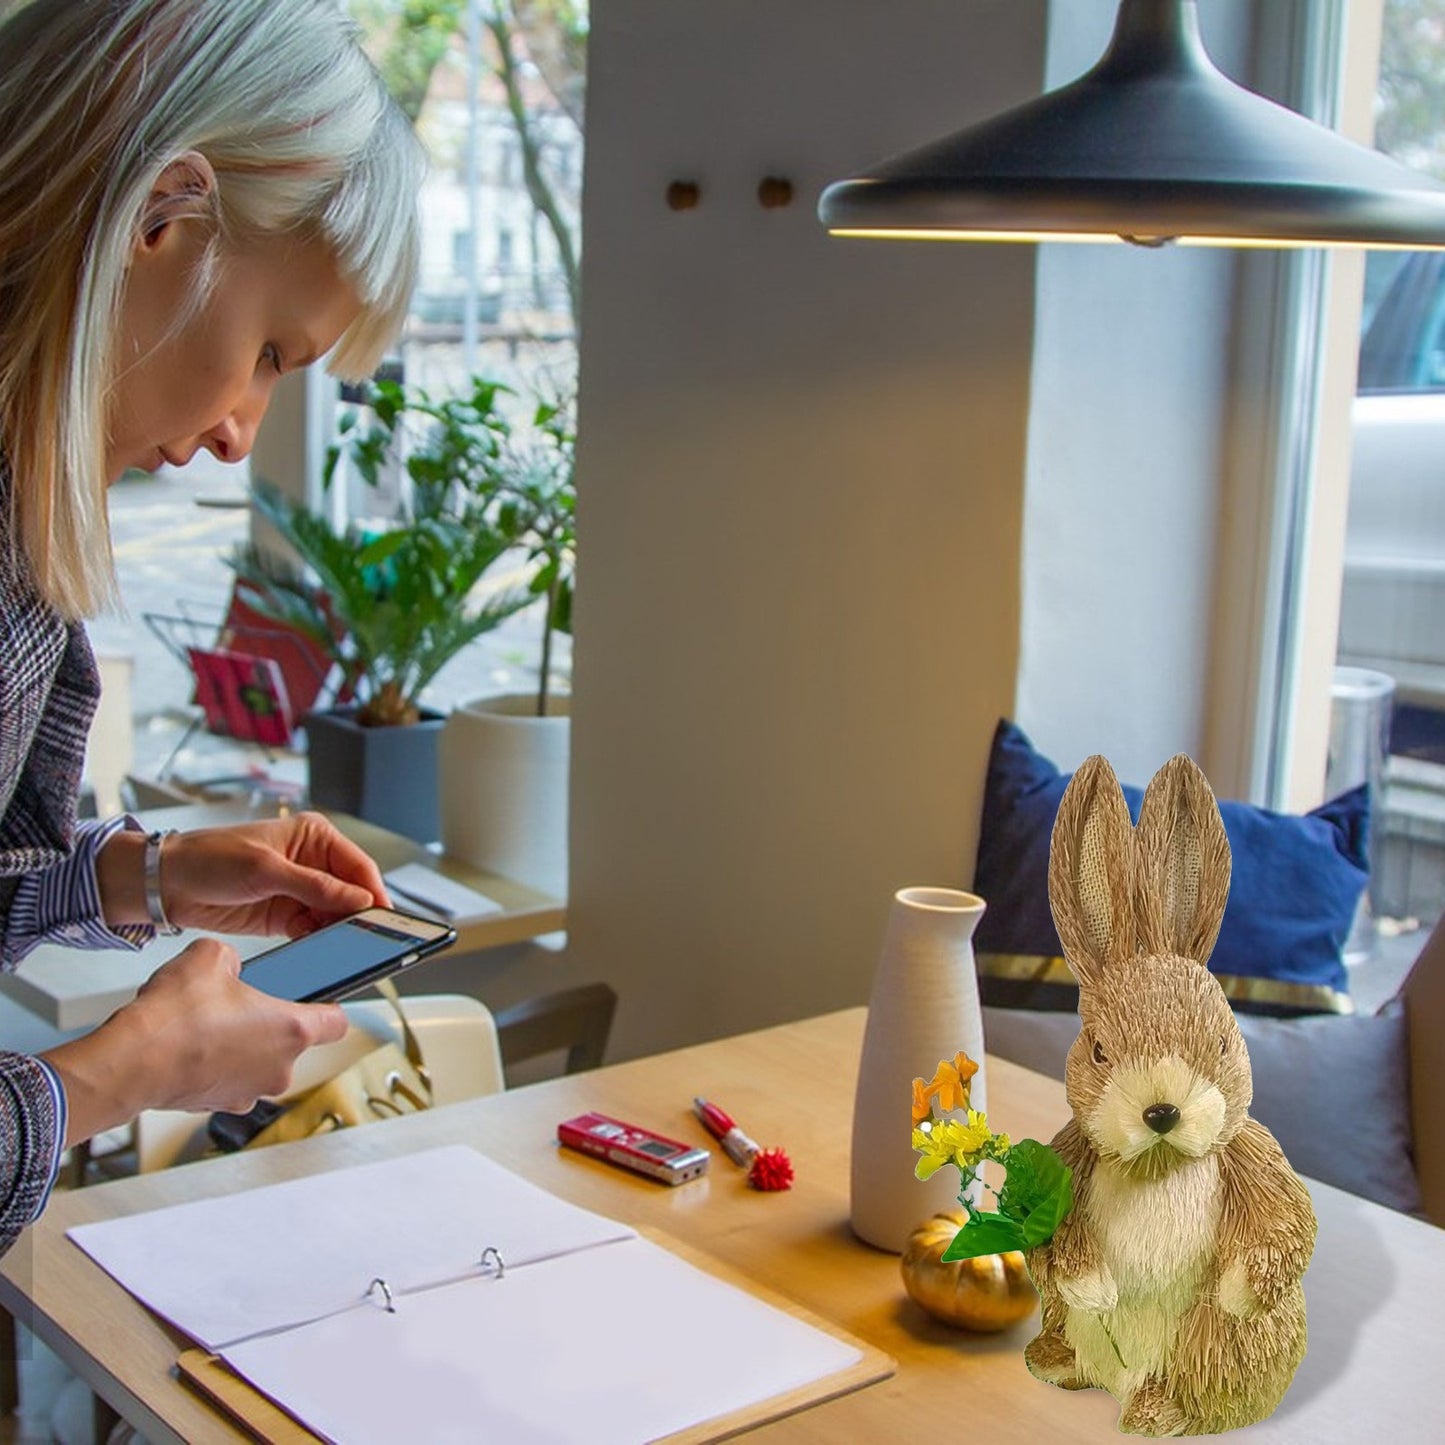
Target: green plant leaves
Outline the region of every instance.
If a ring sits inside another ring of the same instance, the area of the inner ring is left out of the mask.
[[[458,651],[528,603],[529,595],[522,589],[486,594],[479,585],[485,571],[508,550],[508,540],[479,522],[463,524],[452,518],[427,517],[369,536],[352,527],[338,533],[327,520],[260,481],[253,486],[254,505],[309,566],[315,581],[275,572],[253,553],[240,553],[231,560],[248,598],[260,611],[314,639],[369,700],[387,691],[409,704]]]
[[[1073,1205],[1071,1171],[1051,1147],[1026,1138],[1011,1146],[1003,1162],[1007,1171],[1006,1181],[998,1196],[998,1212],[969,1210],[968,1218],[941,1258],[945,1262],[1014,1250],[1026,1251],[1048,1242]]]
[[[343,456],[354,474],[374,488],[394,472],[400,459],[410,483],[408,509],[381,530],[334,529],[326,512],[310,510],[259,481],[252,490],[256,508],[280,532],[312,574],[309,578],[281,575],[253,554],[238,554],[232,564],[257,609],[309,635],[341,664],[346,678],[367,698],[386,690],[409,704],[456,652],[536,598],[542,598],[543,659],[538,714],[545,714],[552,635],[570,630],[575,562],[575,429],[571,400],[537,402],[529,427],[515,430],[501,407],[510,390],[480,375],[461,396],[433,400],[425,391],[382,378],[368,386],[369,422],[343,412],[335,442],[327,451],[322,479],[329,487]],[[527,566],[517,589],[490,593],[482,581],[485,571],[508,552],[520,553]]]

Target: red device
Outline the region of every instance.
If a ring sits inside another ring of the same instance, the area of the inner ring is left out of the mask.
[[[681,1184],[704,1174],[711,1156],[707,1150],[660,1135],[635,1125],[597,1113],[586,1113],[560,1123],[557,1133],[562,1144],[671,1185]]]

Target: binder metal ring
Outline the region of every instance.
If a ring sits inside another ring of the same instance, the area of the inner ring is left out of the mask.
[[[367,1289],[365,1297],[370,1299],[379,1288],[383,1299],[383,1307],[387,1313],[396,1313],[390,1289],[386,1281],[381,1276],[372,1279]]]
[[[498,1279],[502,1278],[505,1272],[505,1264],[499,1251],[494,1247],[488,1246],[482,1253],[480,1260],[482,1267],[487,1268],[490,1264],[494,1270],[494,1277]]]

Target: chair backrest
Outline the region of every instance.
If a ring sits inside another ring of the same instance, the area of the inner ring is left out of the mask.
[[[221,647],[273,660],[281,672],[293,714],[298,721],[314,708],[329,679],[333,666],[332,660],[314,639],[267,616],[249,604],[239,587],[234,587],[217,638]]]
[[[495,1013],[502,1064],[509,1069],[525,1061],[552,1052],[565,1051],[564,1072],[570,1074],[602,1065],[617,1001],[616,992],[606,983],[592,983],[532,998]]]
[[[297,722],[280,668],[273,659],[222,649],[192,648],[188,649],[188,657],[195,680],[196,698],[204,713],[208,729],[214,733],[267,746],[285,746],[290,740]]]
[[[1411,1123],[1415,1162],[1425,1213],[1437,1226],[1445,1227],[1445,917],[1435,926],[1403,986],[1408,1026]]]

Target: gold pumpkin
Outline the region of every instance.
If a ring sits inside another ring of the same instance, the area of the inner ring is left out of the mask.
[[[979,1332],[999,1332],[1027,1318],[1037,1306],[1037,1296],[1026,1271],[1023,1253],[1015,1251],[944,1263],[941,1258],[967,1217],[960,1211],[936,1214],[912,1231],[901,1262],[901,1272],[908,1294],[929,1313],[946,1323]]]

